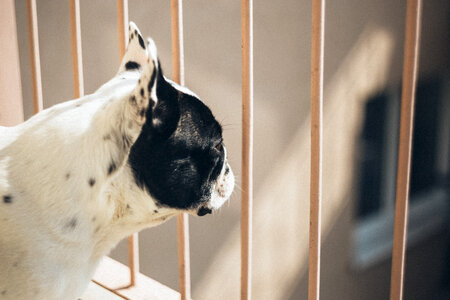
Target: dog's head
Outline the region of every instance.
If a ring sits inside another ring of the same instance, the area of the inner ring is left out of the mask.
[[[227,160],[227,152],[223,142],[222,129],[210,110],[193,92],[165,78],[161,65],[156,54],[156,49],[148,51],[155,66],[151,78],[151,89],[149,83],[150,106],[146,113],[146,121],[138,138],[131,148],[128,162],[131,167],[137,185],[148,192],[155,200],[159,206],[190,211],[202,216],[216,210],[229,198],[234,186],[234,177]]]

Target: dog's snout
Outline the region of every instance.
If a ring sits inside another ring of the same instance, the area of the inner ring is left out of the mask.
[[[212,210],[210,208],[202,206],[202,207],[199,208],[197,212],[198,217],[199,216],[203,216],[207,214],[211,214],[212,212]]]

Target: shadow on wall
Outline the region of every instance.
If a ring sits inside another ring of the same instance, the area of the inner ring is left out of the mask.
[[[299,129],[288,148],[279,160],[278,164],[266,179],[254,200],[254,237],[253,294],[256,299],[288,299],[306,272],[308,253],[309,172],[309,118]],[[362,34],[325,89],[324,118],[324,155],[323,230],[325,239],[343,210],[348,208],[352,196],[353,178],[355,159],[355,142],[360,131],[361,118],[365,100],[371,94],[385,85],[393,49],[393,39],[386,31],[368,27]],[[228,237],[194,290],[199,299],[238,299],[240,283],[229,278],[238,279],[240,256],[240,224],[236,224],[234,230]],[[347,256],[342,249],[336,248],[336,255]],[[346,273],[344,268],[337,273]]]

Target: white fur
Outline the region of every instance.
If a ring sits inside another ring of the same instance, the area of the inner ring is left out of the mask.
[[[148,63],[148,54],[136,47],[136,40],[132,40],[128,49],[143,67],[141,71],[125,71],[122,64],[118,74],[93,94],[57,105],[43,111],[19,126],[8,128],[0,126],[0,299],[74,299],[82,294],[101,258],[105,255],[123,238],[146,227],[158,225],[181,211],[158,207],[154,200],[137,186],[127,163],[130,145],[124,145],[121,138],[125,132],[130,138],[131,145],[136,139],[145,120],[138,113],[139,109],[148,107],[148,101],[139,98],[136,105],[130,105],[130,96],[139,94],[138,80],[148,79],[153,66],[152,62]],[[231,171],[225,176],[226,162],[218,179],[208,206],[213,209],[219,208],[229,197],[234,185],[234,178]],[[108,176],[107,169],[112,159],[118,163],[116,172]],[[10,196],[11,203],[5,203],[3,196]],[[88,182],[92,179],[96,180],[93,186]]]

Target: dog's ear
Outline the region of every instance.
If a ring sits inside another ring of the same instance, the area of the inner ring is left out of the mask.
[[[180,117],[179,106],[179,100],[180,92],[171,85],[164,76],[158,57],[156,46],[152,39],[147,38],[147,60],[143,67],[142,73],[134,92],[134,100],[139,107],[142,103],[145,107],[139,111],[139,117],[145,118],[145,122],[143,126],[141,135],[145,136],[146,139],[159,140],[168,138],[176,129]]]
[[[168,80],[164,77],[160,62],[157,60],[157,70],[156,79],[154,87],[155,93],[152,89],[152,96],[156,96],[155,104],[152,108],[151,122],[152,134],[152,138],[161,139],[166,139],[176,130],[180,116],[179,102],[180,96],[180,91],[174,88],[174,86],[168,82]]]
[[[138,70],[142,68],[144,64],[146,64],[148,58],[148,54],[146,45],[142,36],[138,28],[134,22],[129,22],[129,39],[127,48],[123,58],[120,65],[118,73],[128,70]]]

